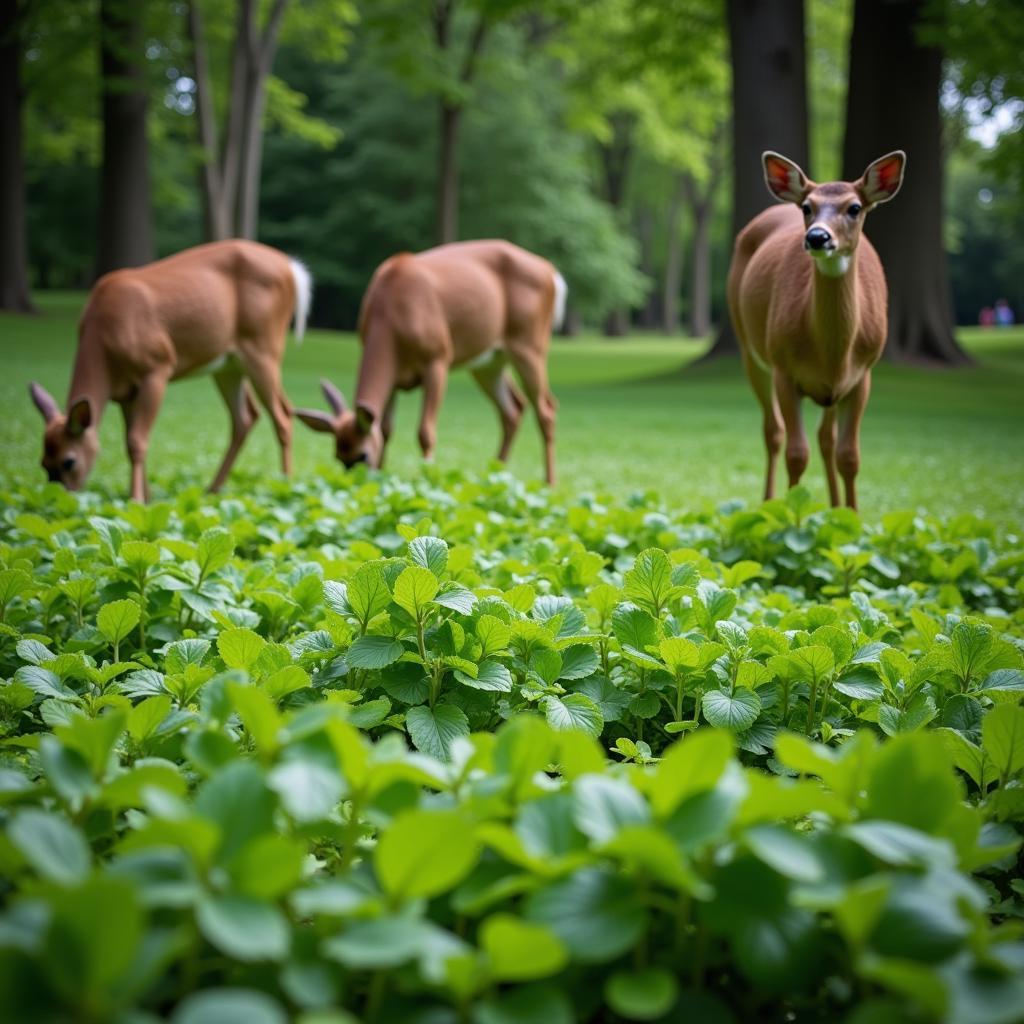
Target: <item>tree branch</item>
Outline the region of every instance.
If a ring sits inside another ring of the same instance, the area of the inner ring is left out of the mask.
[[[475,72],[477,59],[483,47],[489,27],[485,14],[481,13],[478,18],[467,51],[459,79],[464,84],[468,84],[472,79]]]

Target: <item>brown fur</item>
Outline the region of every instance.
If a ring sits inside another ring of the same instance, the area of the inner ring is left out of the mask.
[[[799,168],[777,155],[765,153],[766,179],[770,190],[787,204],[767,209],[752,220],[737,237],[727,287],[730,311],[750,380],[764,411],[764,434],[768,457],[765,497],[774,495],[774,469],[785,426],[787,464],[790,487],[798,482],[808,462],[808,446],[801,421],[800,401],[805,395],[825,408],[819,438],[833,504],[840,504],[836,467],[844,480],[847,504],[856,508],[855,478],[859,467],[859,427],[870,389],[870,371],[884,350],[887,331],[887,291],[883,268],[874,248],[861,232],[865,213],[894,195],[901,184],[904,154],[891,154],[872,164],[859,181],[818,184],[808,181]],[[817,266],[804,241],[812,228],[828,232],[830,255]],[[836,267],[843,258],[850,260],[847,271],[834,277],[823,268]]]
[[[52,399],[36,384],[32,396],[46,420],[43,466],[50,476],[75,491],[85,483],[99,449],[97,431],[105,405],[112,400],[122,405],[131,471],[131,498],[141,501],[146,499],[145,457],[150,433],[168,383],[194,373],[225,356],[225,363],[213,375],[232,417],[232,439],[211,489],[219,489],[258,414],[249,384],[274,420],[285,473],[290,469],[291,409],[281,385],[280,372],[288,326],[297,300],[289,258],[279,251],[254,242],[235,240],[200,245],[149,265],[108,273],[95,284],[80,321],[78,347],[68,397],[68,415],[61,415]]]
[[[493,351],[490,362],[470,369],[478,383],[497,406],[504,432],[498,458],[506,458],[526,404],[505,367],[512,364],[537,415],[546,446],[546,476],[554,483],[554,433],[556,405],[547,382],[547,357],[555,298],[555,269],[548,261],[502,240],[454,242],[415,254],[403,253],[386,260],[375,272],[364,296],[358,328],[364,350],[358,378],[354,411],[324,388],[333,414],[298,409],[297,416],[313,429],[334,434],[337,457],[348,466],[364,460],[374,467],[381,466],[390,432],[395,391],[423,387],[424,397],[418,439],[425,459],[432,457],[436,441],[436,423],[449,372]]]

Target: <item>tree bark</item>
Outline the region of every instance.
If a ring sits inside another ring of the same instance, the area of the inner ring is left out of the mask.
[[[199,139],[205,156],[201,175],[205,232],[208,240],[232,237],[255,238],[257,233],[263,145],[263,118],[265,107],[266,81],[272,69],[281,23],[289,0],[274,0],[262,32],[258,25],[258,6],[255,0],[239,0],[235,36],[232,49],[231,76],[223,150],[219,146],[204,30],[198,0],[193,0],[187,6],[187,26],[193,53],[193,72],[196,85],[197,118]]]
[[[685,197],[685,175],[680,171],[676,176],[666,224],[667,239],[666,248],[666,260],[663,279],[661,327],[665,333],[674,334],[679,330],[679,301],[683,270],[683,243],[681,227],[681,213]]]
[[[442,92],[439,102],[439,130],[436,190],[436,236],[439,244],[446,244],[458,238],[459,176],[459,139],[464,101]],[[464,88],[474,80],[478,58],[487,39],[488,23],[485,13],[479,13],[468,42],[457,76],[458,85]],[[450,60],[453,47],[452,36],[455,14],[455,0],[436,0],[432,14],[435,43],[443,61]]]
[[[710,240],[711,200],[709,195],[703,201],[694,203],[692,207],[693,217],[693,232],[691,258],[691,297],[689,327],[689,332],[692,337],[705,338],[711,331],[711,263]]]
[[[101,0],[100,7],[103,141],[97,270],[98,275],[123,267],[137,266],[152,261],[154,254],[147,129],[148,92],[144,65],[144,7],[126,0]]]
[[[436,207],[437,212],[436,234],[439,245],[455,241],[458,236],[458,204],[459,178],[457,154],[462,111],[460,106],[450,104],[443,99],[440,103],[439,144]]]
[[[19,22],[22,8],[18,0],[0,0],[0,226],[0,309],[11,312],[35,312],[29,291],[22,132],[22,107],[23,95],[20,82],[20,70],[22,42]]]
[[[865,229],[881,258],[889,284],[889,337],[886,353],[890,358],[961,365],[972,361],[954,339],[950,281],[943,239],[943,159],[939,102],[942,54],[938,49],[919,44],[914,29],[927,5],[924,0],[856,0],[852,35],[843,170],[846,180],[856,180],[871,161],[891,150],[904,149],[908,154],[906,184],[894,201],[870,212]]]
[[[628,173],[633,153],[634,124],[632,115],[624,113],[611,116],[613,135],[609,142],[600,146],[599,150],[604,176],[604,188],[605,198],[617,217],[621,218],[627,192]],[[606,336],[619,338],[629,332],[629,310],[615,309],[607,315],[603,329]]]
[[[761,154],[766,149],[777,150],[806,168],[808,161],[808,120],[803,0],[727,0],[732,74],[733,148],[733,196],[732,229],[733,237],[771,201],[763,181]],[[706,358],[738,354],[738,343],[727,316]]]

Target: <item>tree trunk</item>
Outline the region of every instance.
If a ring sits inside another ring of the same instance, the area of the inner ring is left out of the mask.
[[[852,35],[843,172],[846,180],[855,180],[872,160],[898,148],[907,151],[908,175],[905,186],[894,201],[870,212],[865,229],[882,259],[889,286],[889,335],[887,353],[891,358],[962,365],[971,361],[954,339],[950,282],[943,240],[943,160],[939,103],[942,55],[938,49],[920,45],[914,30],[927,4],[924,0],[856,0]]]
[[[617,218],[621,218],[626,196],[628,174],[633,151],[633,118],[631,114],[617,114],[612,116],[613,137],[609,143],[601,145],[599,150],[603,169],[605,198],[613,210]],[[629,332],[629,310],[617,309],[607,315],[603,329],[606,336],[621,337]]]
[[[771,202],[763,180],[761,153],[767,149],[777,150],[806,168],[808,161],[808,131],[804,13],[803,0],[727,0],[732,74],[733,146],[733,190],[732,237]],[[730,321],[727,316],[707,357],[736,354],[739,348]]]
[[[255,239],[257,233],[263,144],[263,120],[267,79],[272,69],[281,22],[289,0],[274,0],[262,32],[258,25],[258,5],[255,0],[238,0],[235,36],[232,49],[231,76],[223,150],[218,145],[218,136],[203,26],[198,0],[193,0],[187,7],[187,25],[193,53],[193,70],[196,86],[198,134],[205,157],[201,174],[205,230],[208,241],[232,236]]]
[[[681,213],[685,196],[685,182],[683,173],[677,174],[668,214],[666,229],[667,234],[666,261],[663,279],[662,312],[661,321],[662,330],[666,333],[673,334],[679,330],[679,305],[683,268],[683,244],[681,226]]]
[[[661,306],[661,297],[658,292],[654,270],[654,212],[644,205],[636,213],[635,231],[640,245],[640,271],[652,284],[643,305],[639,310],[637,321],[641,328],[652,330],[658,326]]]
[[[440,103],[440,128],[437,176],[436,209],[437,213],[436,234],[439,245],[455,241],[458,236],[458,191],[459,183],[458,160],[458,144],[462,110],[461,106],[454,105],[442,99]]]
[[[0,0],[0,226],[0,301],[0,310],[15,312],[35,312],[29,291],[22,139],[22,94],[20,84],[21,40],[19,29],[20,3],[16,0]]]
[[[100,7],[103,140],[97,271],[98,275],[122,267],[136,266],[152,261],[154,255],[147,130],[147,88],[144,59],[144,7],[128,0],[101,0]]]
[[[711,199],[709,195],[704,201],[695,203],[692,210],[693,216],[693,231],[691,261],[691,295],[689,333],[692,337],[705,338],[711,331],[711,256],[710,245]]]

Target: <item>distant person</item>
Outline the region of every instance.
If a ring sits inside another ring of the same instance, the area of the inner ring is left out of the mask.
[[[1015,319],[1014,314],[1006,299],[999,299],[995,304],[995,308],[994,312],[996,324],[1001,327],[1008,327],[1013,325]]]
[[[990,306],[985,306],[980,311],[978,321],[980,326],[990,328],[995,324],[996,320],[995,310]]]

